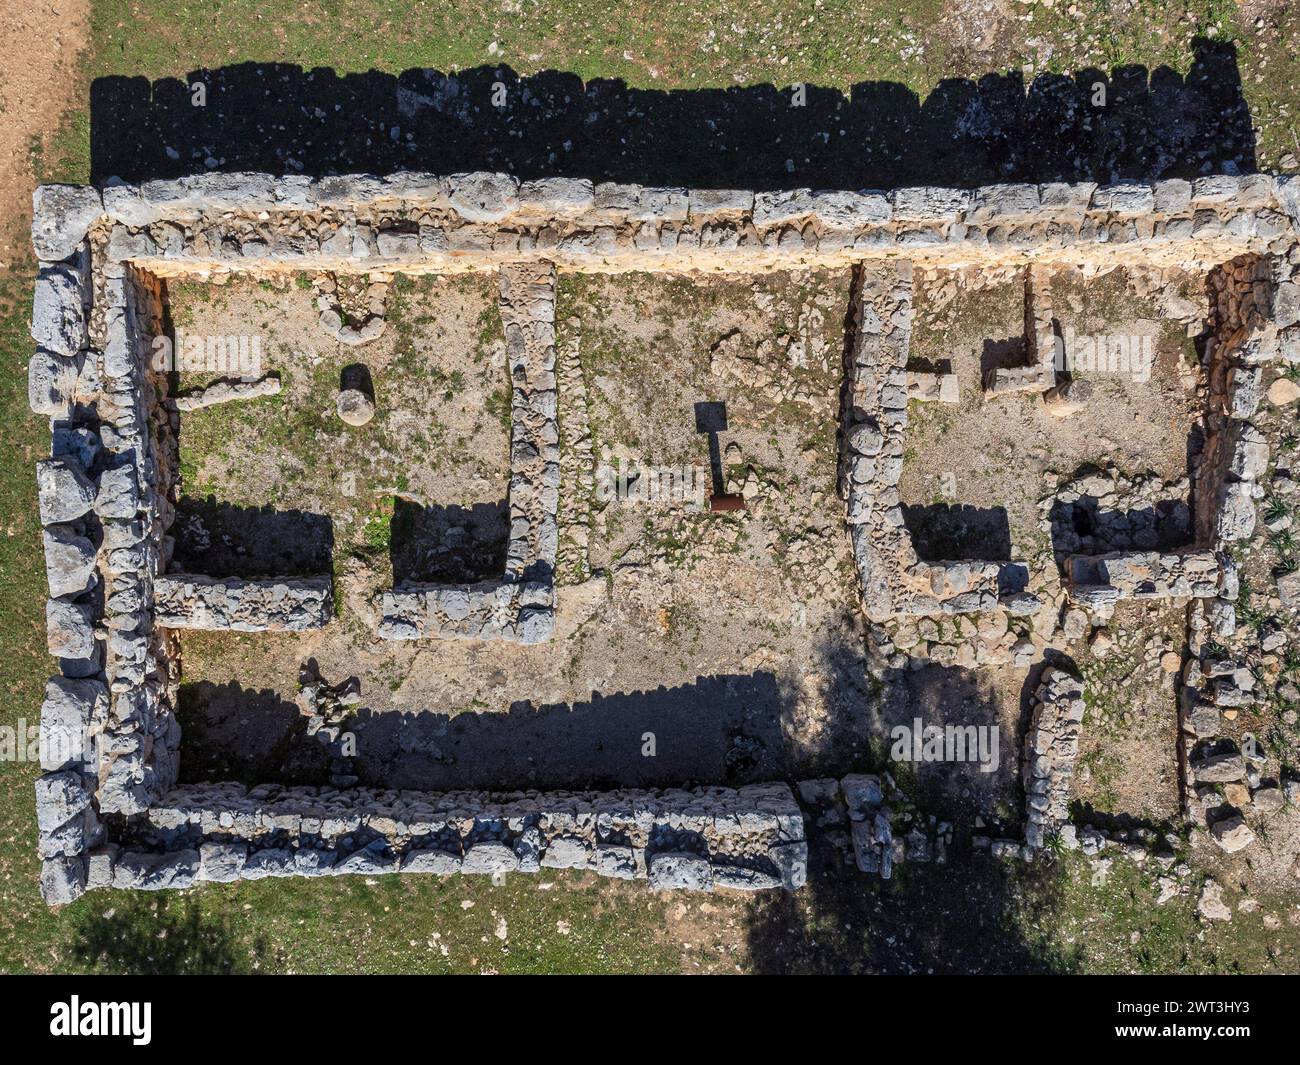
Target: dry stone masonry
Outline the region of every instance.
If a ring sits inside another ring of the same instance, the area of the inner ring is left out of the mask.
[[[1070,791],[1085,710],[1084,693],[1080,682],[1060,668],[1046,667],[1033,700],[1029,730],[1026,737],[1022,776],[1027,800],[1025,842],[1030,849],[1040,849],[1068,823]]]
[[[1067,563],[1071,599],[1098,616],[1105,616],[1121,599],[1185,598],[1212,599],[1218,596],[1223,586],[1222,564],[1213,550],[1200,550],[1177,553],[1143,552],[1112,552],[1103,554],[1071,556]]]
[[[161,798],[118,844],[94,851],[88,887],[158,888],[187,886],[197,881],[389,873],[476,874],[534,873],[542,869],[583,869],[614,878],[648,880],[652,888],[708,891],[716,887],[749,890],[802,887],[806,879],[807,849],[802,815],[788,786],[781,784],[687,790],[486,794],[397,792],[212,784],[175,789]]]
[[[159,276],[205,271],[313,268],[343,272],[483,270],[521,261],[549,262],[564,270],[601,271],[707,269],[745,271],[806,265],[845,265],[881,257],[950,262],[1112,258],[1117,254],[1146,254],[1166,260],[1226,261],[1243,248],[1260,247],[1288,231],[1289,179],[1255,175],[1098,186],[1090,184],[1001,185],[975,190],[904,188],[892,192],[796,190],[773,192],[655,188],[559,178],[523,182],[495,172],[437,176],[402,172],[384,177],[349,175],[315,178],[253,174],[211,174],[104,188],[97,223],[107,229],[108,256],[133,262]],[[46,195],[38,200],[36,227],[51,230],[65,222],[74,233],[84,224],[89,206],[67,211],[71,197]]]
[[[326,625],[332,616],[333,596],[331,579],[326,576],[293,580],[276,578],[261,580],[233,579],[219,580],[207,577],[174,573],[156,578],[154,585],[154,608],[156,623],[168,628],[247,631],[301,631]]]
[[[914,268],[969,266],[1024,270],[1026,362],[988,376],[985,395],[1029,389],[1054,402],[1052,314],[1047,283],[1053,265],[1141,263],[1214,268],[1215,318],[1207,444],[1194,478],[1194,550],[1170,553],[1156,548],[1070,560],[1075,594],[1101,613],[1115,598],[1189,596],[1195,651],[1184,679],[1184,769],[1188,787],[1249,775],[1236,752],[1216,750],[1210,713],[1245,682],[1209,652],[1210,637],[1233,631],[1237,579],[1224,548],[1252,535],[1268,452],[1253,424],[1267,362],[1300,360],[1300,300],[1292,268],[1300,211],[1300,181],[1264,174],[1126,183],[770,192],[658,188],[554,177],[522,182],[501,173],[286,176],[213,173],[139,185],[43,186],[34,194],[33,243],[41,263],[32,306],[29,405],[51,422],[51,452],[35,469],[48,579],[47,632],[59,673],[47,686],[40,730],[51,742],[36,789],[43,895],[52,905],[73,900],[89,886],[178,887],[202,880],[388,871],[468,872],[577,866],[666,887],[799,887],[807,854],[800,813],[785,785],[695,791],[445,796],[213,784],[175,789],[179,732],[173,708],[180,669],[172,628],[297,631],[334,623],[329,577],[247,579],[170,572],[177,430],[184,413],[211,401],[238,400],[274,383],[173,398],[150,362],[151,340],[164,335],[166,282],[311,272],[338,280],[322,297],[322,327],[348,343],[382,329],[383,291],[354,292],[359,277],[490,270],[498,274],[511,389],[510,544],[502,577],[470,586],[399,586],[383,597],[379,635],[393,639],[467,638],[546,642],[554,630],[564,415],[557,386],[555,299],[557,271],[737,271],[851,265],[854,330],[844,384],[841,484],[867,618],[1041,612],[1010,563],[919,560],[903,521],[899,495],[909,399],[954,402],[955,377],[907,370]],[[1069,749],[1078,742],[1072,683],[1053,671],[1043,683],[1032,729],[1030,845],[1063,819]],[[850,829],[857,862],[882,870],[900,855],[936,853],[947,832],[929,825],[899,850],[896,826],[864,797],[870,784],[848,778],[837,786]],[[564,429],[564,447],[580,448],[586,435],[579,416]],[[566,525],[566,543],[581,541],[581,518]],[[1222,839],[1242,838],[1229,818]],[[590,454],[570,470],[581,481]]]
[[[500,269],[501,309],[512,388],[511,429],[510,529],[504,579],[481,582],[466,587],[404,586],[383,596],[380,635],[394,640],[437,636],[480,639],[503,638],[531,645],[550,639],[554,626],[554,581],[559,542],[558,515],[560,460],[555,345],[555,271],[552,266],[527,264]]]

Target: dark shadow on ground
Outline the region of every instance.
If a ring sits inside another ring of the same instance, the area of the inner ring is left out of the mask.
[[[197,900],[172,893],[117,892],[107,913],[103,904],[83,906],[74,923],[72,951],[76,960],[102,974],[131,975],[249,974],[254,971],[253,960],[265,951],[265,943],[259,938],[248,949],[239,942],[227,918],[205,915]]]
[[[353,172],[503,170],[523,179],[553,175],[660,185],[748,188],[887,188],[910,185],[973,186],[1003,181],[1114,180],[1255,169],[1254,135],[1232,44],[1196,39],[1188,73],[1132,66],[1037,76],[1028,86],[1018,71],[942,81],[924,101],[904,84],[860,82],[846,95],[837,89],[806,85],[806,106],[793,106],[791,89],[772,85],[657,91],[553,70],[522,77],[506,66],[480,67],[454,74],[416,68],[395,76],[374,71],[340,76],[329,69],[253,62],[193,73],[184,79],[99,78],[91,88],[92,180],[149,180],[214,170],[314,175]],[[194,108],[189,85],[205,84],[207,106]],[[494,85],[505,85],[505,107],[493,106]],[[1097,82],[1106,84],[1106,105],[1093,105]]]
[[[468,583],[491,578],[500,578],[504,572],[509,533],[509,508],[506,501],[475,504],[468,508],[458,505],[423,505],[400,497],[395,499],[391,527],[390,552],[394,583]]]
[[[202,681],[180,683],[178,699],[178,717],[181,727],[180,780],[182,784],[216,780],[233,780],[249,785],[271,782],[300,785],[322,785],[328,781],[328,756],[322,744],[306,734],[306,720],[295,703],[284,699],[271,689],[249,689],[235,682],[220,684]]]
[[[783,694],[775,674],[759,672],[749,676],[705,676],[688,685],[642,692],[595,695],[585,704],[547,706],[520,702],[505,712],[415,713],[359,711],[353,730],[357,738],[357,771],[363,782],[389,787],[430,789],[512,787],[544,788],[679,785],[688,781],[737,783],[785,777],[787,757],[781,726]]]
[[[213,495],[203,499],[182,496],[171,531],[176,540],[170,570],[220,578],[233,577],[244,578],[310,576],[331,572],[334,540],[332,519],[325,515],[291,509],[282,510],[271,507],[243,507],[217,501]]]
[[[1007,698],[995,688],[994,676],[1000,672],[991,668],[929,665],[908,670],[889,684],[884,713],[886,727],[911,726],[919,719],[923,725],[996,728],[996,748],[989,747],[991,769],[986,770],[978,761],[907,763],[890,768],[896,777],[907,784],[909,792],[927,807],[957,821],[972,822],[977,813],[989,814],[1001,804],[1009,810],[1019,811],[1019,733],[1017,719],[1001,716],[999,710]],[[999,675],[1010,676],[1009,669]]]
[[[932,562],[950,560],[973,559],[989,561],[1007,561],[1011,559],[1012,546],[1008,515],[1004,507],[981,508],[965,504],[905,505],[903,509],[904,523],[912,538],[914,549],[921,560]]]
[[[898,864],[890,881],[859,871],[853,863],[847,826],[809,826],[810,854],[808,886],[796,893],[770,893],[754,901],[745,934],[752,966],[761,973],[1039,973],[1069,971],[1073,959],[1057,952],[1042,932],[1059,901],[1061,872],[1054,864],[1001,861],[971,850],[975,813],[996,804],[999,796],[1010,796],[1018,807],[1019,732],[1014,721],[1002,720],[989,676],[973,670],[930,666],[918,671],[891,671],[884,676],[877,735],[887,742],[891,728],[920,718],[923,724],[997,724],[1002,728],[998,770],[984,775],[972,764],[908,763],[894,760],[887,747],[855,768],[890,773],[923,810],[952,821],[956,839],[945,864]]]
[[[980,380],[985,382],[991,370],[1016,368],[1026,365],[1028,361],[1026,337],[1022,336],[997,339],[986,339],[983,344],[980,365]]]

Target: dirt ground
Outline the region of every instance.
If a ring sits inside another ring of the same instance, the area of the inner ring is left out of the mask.
[[[1187,303],[1177,311],[1192,314],[1204,281],[1192,275],[1174,275],[1162,287],[1119,269],[1088,279],[1076,271],[1058,271],[1051,283],[1053,313],[1062,336],[1151,336],[1155,360],[1147,381],[1138,380],[1143,374],[1075,372],[1073,377],[1091,382],[1096,390],[1086,409],[1064,420],[1049,415],[1038,395],[1021,394],[985,400],[981,387],[981,365],[992,359],[1024,360],[1024,272],[934,271],[923,275],[917,294],[910,365],[957,374],[961,398],[958,404],[912,403],[901,491],[919,551],[930,557],[1040,558],[1048,545],[1037,503],[1087,465],[1113,466],[1132,474],[1152,473],[1170,482],[1186,476],[1189,432],[1199,414],[1193,356],[1184,328],[1169,319],[1169,302],[1174,295]]]
[[[1082,732],[1072,800],[1088,821],[1130,817],[1151,824],[1162,824],[1176,817],[1180,804],[1177,756],[1178,727],[1174,675],[1161,669],[1160,658],[1167,651],[1180,652],[1185,642],[1186,608],[1176,603],[1122,603],[1106,633],[1113,646],[1095,647],[1079,656],[1078,663],[1083,677],[1088,708]]]
[[[305,635],[182,634],[185,776],[314,781],[325,772],[319,746],[305,739],[293,700],[299,666],[313,658],[327,679],[362,678],[362,709],[352,723],[362,781],[400,787],[624,785],[790,778],[887,764],[890,728],[903,723],[997,725],[998,771],[946,764],[890,767],[933,806],[968,824],[978,815],[1014,826],[1020,813],[1019,754],[1031,674],[1009,666],[982,670],[925,666],[882,690],[865,669],[864,635],[835,480],[848,271],[799,271],[751,277],[563,276],[557,309],[557,351],[577,353],[578,374],[561,389],[561,430],[589,433],[596,486],[567,466],[560,503],[580,565],[561,580],[557,639],[541,648],[466,642],[392,643],[374,637],[374,596],[395,578],[452,580],[491,575],[491,544],[458,568],[411,565],[405,542],[433,552],[448,539],[447,522],[414,526],[411,514],[461,514],[470,544],[490,540],[491,520],[476,528],[470,515],[504,505],[507,471],[501,336],[491,279],[470,277],[393,284],[385,336],[364,348],[341,348],[320,330],[310,285],[172,286],[174,323],[197,334],[262,330],[267,370],[281,374],[283,394],[182,415],[178,564],[202,572],[335,572],[341,622]],[[1109,460],[1171,479],[1184,475],[1196,380],[1180,369],[1186,335],[1177,323],[1159,328],[1149,382],[1098,374],[1097,418],[1050,419],[1036,397],[983,401],[978,382],[986,341],[1005,341],[1023,329],[1023,276],[962,278],[936,273],[922,279],[913,364],[948,362],[962,381],[958,407],[914,406],[904,484],[910,502],[932,502],[941,472],[958,470],[956,499],[966,512],[1001,513],[1002,533],[973,526],[997,551],[1050,558],[1037,500],[1082,466]],[[1117,646],[1104,661],[1083,652],[1079,663],[1097,695],[1075,792],[1082,807],[1161,822],[1177,805],[1172,684],[1156,663],[1164,649],[1180,646],[1175,611],[1156,619],[1117,618]],[[1064,330],[1131,333],[1166,317],[1156,303],[1170,298],[1115,271],[1100,277],[1058,276],[1051,292]],[[331,402],[346,367],[360,362],[370,371],[378,415],[360,430],[341,424]],[[721,488],[746,497],[745,511],[711,514],[701,503],[715,476],[698,404],[711,405]],[[619,488],[662,470],[698,479],[699,494],[650,500]],[[1182,290],[1194,293],[1199,279],[1178,277]]]
[[[64,112],[73,104],[77,88],[76,59],[89,42],[89,0],[44,0],[40,4],[19,0],[0,0],[0,112],[5,118],[0,124],[0,253],[0,262],[12,264],[27,251],[31,207],[33,150],[48,145]]]
[[[412,293],[396,334],[360,349],[327,350],[304,286],[270,293],[253,284],[203,298],[187,290],[177,322],[196,333],[231,333],[252,322],[266,331],[267,368],[283,374],[283,394],[183,415],[180,433],[186,498],[177,562],[210,573],[214,559],[258,571],[288,562],[273,524],[291,509],[330,549],[308,552],[307,569],[334,566],[343,622],[304,636],[183,634],[184,705],[189,777],[229,772],[250,779],[311,776],[314,762],[296,757],[294,691],[299,665],[313,657],[327,679],[361,676],[364,709],[355,723],[362,779],[402,786],[682,782],[773,778],[807,767],[860,764],[872,726],[851,566],[835,489],[838,394],[849,274],[844,272],[701,280],[649,277],[565,279],[558,309],[560,348],[577,343],[583,385],[560,404],[585,404],[598,463],[618,468],[687,468],[711,482],[708,436],[698,431],[694,403],[726,404],[727,425],[718,442],[727,488],[748,497],[743,513],[711,515],[696,502],[587,497],[579,513],[589,524],[589,579],[559,589],[559,633],[550,645],[535,648],[473,643],[404,644],[375,639],[373,596],[393,578],[398,525],[372,503],[400,490],[438,505],[483,506],[504,498],[504,423],[490,413],[500,332],[489,281],[432,282]],[[379,414],[369,426],[353,431],[334,418],[328,404],[344,361],[364,361],[373,376]],[[342,468],[352,494],[338,487]],[[566,498],[585,492],[568,482]]]
[[[462,277],[396,281],[389,292],[385,334],[362,350],[342,345],[322,331],[307,279],[281,288],[247,280],[216,288],[186,283],[170,286],[173,324],[187,336],[260,336],[263,372],[280,376],[281,394],[186,412],[181,419],[180,442],[183,485],[176,527],[178,568],[222,577],[329,572],[332,558],[353,558],[376,590],[398,579],[474,579],[504,556],[508,478],[508,385],[493,278]],[[345,425],[334,410],[338,390],[356,376],[374,396],[377,414],[366,427]],[[181,373],[180,388],[199,387],[214,374]],[[441,556],[420,549],[432,532],[445,549]]]

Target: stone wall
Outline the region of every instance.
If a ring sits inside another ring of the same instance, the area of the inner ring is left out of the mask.
[[[898,493],[909,382],[912,264],[1022,263],[1029,272],[1026,327],[1030,365],[1042,366],[1050,316],[1033,272],[1053,262],[1223,263],[1217,336],[1222,350],[1211,386],[1222,420],[1210,426],[1196,515],[1217,546],[1250,533],[1260,452],[1247,424],[1258,402],[1259,361],[1298,354],[1300,303],[1290,265],[1300,213],[1300,183],[1290,176],[1220,176],[1109,186],[1054,184],[832,192],[657,189],[559,178],[520,182],[501,174],[281,177],[258,174],[209,174],[100,189],[44,185],[34,197],[33,243],[41,263],[33,303],[29,396],[33,410],[51,420],[52,450],[36,469],[49,584],[47,635],[60,672],[47,687],[41,735],[82,740],[48,750],[36,788],[43,894],[50,903],[70,902],[89,884],[152,887],[293,872],[483,869],[578,864],[615,875],[645,875],[658,886],[798,887],[806,854],[798,811],[785,787],[541,797],[421,797],[215,785],[174,791],[179,732],[171,706],[179,667],[162,621],[194,617],[184,587],[237,628],[247,592],[263,585],[167,576],[177,413],[144,358],[164,323],[160,279],[312,269],[346,273],[499,270],[512,378],[511,541],[504,579],[484,586],[395,589],[384,601],[386,636],[481,635],[493,625],[517,639],[545,639],[552,630],[559,466],[554,345],[554,271],[733,270],[855,265],[854,336],[846,381],[842,486],[868,616],[978,610],[998,601],[1000,572],[975,562],[919,562],[905,528]],[[1231,624],[1232,575],[1227,573],[1206,621],[1215,632]],[[285,618],[323,617],[325,595]],[[1033,733],[1046,743],[1052,728],[1043,700]],[[1051,817],[1059,789],[1048,774]]]
[[[847,349],[846,381],[843,400],[841,486],[863,601],[868,618],[877,623],[897,616],[981,613],[1012,602],[1017,612],[1028,612],[1039,605],[1032,595],[1002,595],[1003,576],[1010,571],[1025,572],[1024,563],[969,560],[923,561],[918,557],[905,523],[899,490],[908,420],[909,374],[907,370],[912,314],[912,263],[904,262],[858,271],[853,285],[851,316],[852,337]]]
[[[560,458],[555,343],[555,268],[547,263],[506,266],[500,270],[500,309],[504,327],[508,368],[512,379],[510,478],[510,529],[504,579],[454,587],[407,583],[382,596],[379,635],[391,639],[439,637],[483,639],[503,638],[529,644],[549,640],[554,628],[554,583],[559,540],[558,517]]]
[[[1268,465],[1268,446],[1251,422],[1263,398],[1262,368],[1293,346],[1300,355],[1297,329],[1285,299],[1278,300],[1282,318],[1273,318],[1274,270],[1289,278],[1291,267],[1284,261],[1274,264],[1260,256],[1242,256],[1215,269],[1210,277],[1213,323],[1209,352],[1209,406],[1205,421],[1206,441],[1197,468],[1196,533],[1201,543],[1230,543],[1250,538],[1256,525],[1255,501],[1264,493],[1258,482]],[[1279,293],[1286,293],[1295,283],[1287,279]]]
[[[520,183],[503,173],[474,173],[445,176],[401,172],[386,177],[348,175],[314,178],[252,174],[209,174],[94,190],[47,187],[37,196],[35,228],[42,246],[64,247],[72,234],[98,222],[107,229],[109,257],[136,262],[163,276],[196,271],[293,269],[304,263],[336,271],[402,270],[407,272],[487,269],[522,260],[550,261],[562,269],[598,271],[709,269],[748,271],[809,265],[842,265],[882,257],[964,262],[1065,255],[1074,261],[1140,254],[1175,262],[1193,258],[1213,264],[1288,232],[1289,179],[1256,174],[1103,186],[1088,184],[997,185],[978,189],[904,188],[887,193],[665,189],[554,178]]]
[[[1214,550],[1189,550],[1183,552],[1165,553],[1149,551],[1110,552],[1097,555],[1072,555],[1067,560],[1068,589],[1071,599],[1097,615],[1107,616],[1110,609],[1121,600],[1182,598],[1213,599],[1221,593],[1224,579],[1222,558]]]
[[[1049,839],[1069,822],[1070,790],[1085,710],[1084,696],[1082,683],[1062,670],[1050,666],[1045,668],[1034,696],[1029,729],[1026,735],[1022,777],[1027,800],[1025,843],[1029,849],[1039,849],[1047,845]]]
[[[267,877],[397,873],[529,873],[543,869],[582,869],[621,879],[646,879],[654,888],[798,889],[806,881],[807,849],[802,813],[785,784],[686,790],[630,790],[606,792],[432,793],[326,789],[212,784],[175,789],[156,802],[117,843],[96,848],[90,858],[88,886],[149,889],[183,887],[203,880],[226,881]]]
[[[1213,791],[1212,804],[1218,804],[1217,787],[1245,780],[1249,766],[1235,744],[1220,737],[1225,710],[1233,715],[1254,702],[1254,677],[1240,663],[1214,649],[1230,641],[1237,630],[1236,605],[1241,583],[1229,550],[1256,534],[1257,504],[1262,497],[1270,459],[1268,441],[1252,422],[1263,400],[1263,368],[1276,361],[1300,362],[1300,267],[1292,266],[1293,257],[1246,255],[1223,264],[1210,274],[1213,332],[1208,350],[1209,404],[1205,422],[1205,442],[1195,466],[1194,522],[1197,537],[1218,547],[1223,570],[1218,597],[1194,604],[1189,610],[1189,642],[1180,691],[1179,752],[1184,813],[1189,817],[1204,811],[1203,793]],[[1289,181],[1279,186],[1280,198],[1294,220],[1300,191]],[[1251,842],[1241,824],[1233,839]]]
[[[144,361],[148,346],[140,342],[160,329],[162,310],[157,280],[121,264],[109,264],[92,275],[89,248],[75,241],[65,262],[42,264],[33,301],[32,334],[40,347],[28,368],[32,408],[51,419],[52,457],[37,464],[37,484],[50,594],[46,610],[48,644],[63,674],[48,683],[41,714],[44,776],[36,784],[43,895],[53,903],[74,899],[86,881],[86,853],[104,839],[104,815],[136,815],[175,781],[179,732],[171,704],[171,676],[162,635],[154,629],[152,580],[163,558],[163,532],[170,519],[169,503],[159,491],[158,434],[156,388],[163,388]]]
[[[326,625],[334,613],[332,579],[328,576],[307,578],[221,579],[189,574],[171,573],[154,579],[154,607],[156,624],[170,628],[251,632],[272,631],[302,631]]]

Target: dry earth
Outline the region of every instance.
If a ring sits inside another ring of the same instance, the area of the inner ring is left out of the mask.
[[[88,42],[90,0],[0,0],[0,213],[0,261],[10,265],[26,256],[33,181],[31,162],[33,143],[48,144],[65,112],[73,105],[80,82],[75,64]]]

